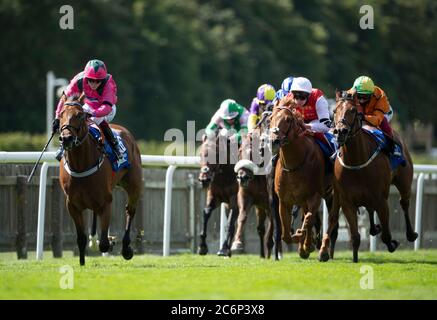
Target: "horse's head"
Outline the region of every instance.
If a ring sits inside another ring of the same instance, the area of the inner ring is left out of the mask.
[[[339,146],[344,145],[347,141],[349,137],[353,137],[361,128],[364,115],[357,107],[357,101],[355,93],[348,93],[344,91],[336,91],[336,106],[334,110],[334,120],[335,128],[333,133],[336,135]]]
[[[87,120],[90,114],[83,112],[82,107],[81,98],[68,98],[64,103],[62,110],[60,114],[60,135],[59,139],[63,146],[65,150],[69,150],[76,146],[80,145],[86,136],[88,132]]]
[[[276,107],[273,110],[270,121],[270,138],[272,142],[272,153],[277,155],[280,147],[298,137],[300,133],[304,131],[304,126],[302,118],[299,112],[295,108],[296,105],[290,100],[285,99]]]
[[[200,171],[198,179],[201,184],[203,188],[207,188],[212,181],[217,170],[218,170],[217,151],[217,143],[216,138],[208,137],[205,134],[202,144],[200,148]]]

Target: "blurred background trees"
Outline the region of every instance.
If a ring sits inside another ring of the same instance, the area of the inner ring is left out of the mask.
[[[437,123],[437,92],[434,87],[437,76],[437,4],[431,0],[372,0],[365,3],[373,6],[375,17],[373,30],[362,30],[359,25],[361,0],[336,1],[332,0],[236,0],[85,0],[74,1],[74,30],[62,30],[59,26],[61,1],[49,0],[0,0],[0,73],[2,81],[0,88],[0,132],[23,131],[43,134],[45,127],[46,71],[53,70],[57,76],[70,79],[81,70],[89,59],[98,58],[105,62],[118,85],[119,107],[115,122],[123,124],[131,130],[137,138],[162,141],[166,130],[170,128],[185,129],[187,120],[195,120],[197,129],[204,127],[222,100],[231,96],[248,108],[259,84],[270,82],[278,89],[282,80],[289,75],[309,77],[315,87],[323,89],[328,97],[333,97],[335,88],[349,88],[356,77],[363,74],[370,75],[387,93],[402,125],[417,120],[427,123]]]

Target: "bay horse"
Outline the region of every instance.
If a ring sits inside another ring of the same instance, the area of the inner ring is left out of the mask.
[[[267,246],[267,255],[270,256],[271,245],[272,246],[270,233],[273,228],[273,240],[275,260],[279,260],[282,259],[282,232],[279,214],[279,202],[278,197],[274,189],[274,166],[273,159],[271,159],[271,147],[269,134],[270,118],[272,112],[270,109],[264,111],[261,116],[261,118],[258,122],[255,129],[258,134],[259,140],[259,146],[253,139],[253,134],[251,138],[252,142],[248,148],[240,148],[240,154],[242,158],[252,159],[252,161],[244,164],[237,168],[237,179],[240,185],[247,185],[252,184],[251,180],[253,179],[255,170],[262,169],[264,172],[270,210],[270,223],[268,231],[268,235],[264,242]],[[253,163],[254,148],[257,147],[260,156],[262,160],[259,167]],[[238,224],[236,239],[238,238],[238,229],[244,220],[240,221],[240,212]],[[243,156],[243,149],[246,154],[247,155]],[[265,184],[262,180],[261,184]],[[273,222],[273,226],[271,226],[271,222]],[[256,178],[259,180],[263,178]]]
[[[246,222],[248,213],[252,206],[255,206],[257,222],[257,230],[260,240],[260,258],[270,258],[273,245],[273,219],[270,206],[270,202],[266,175],[257,175],[258,167],[253,161],[252,153],[255,141],[259,142],[260,135],[260,129],[255,129],[252,133],[246,136],[243,140],[239,150],[239,161],[235,166],[235,171],[237,175],[238,187],[239,185],[237,198],[239,211],[237,223],[237,229],[231,250],[237,252],[242,251],[244,247],[242,239],[244,227]],[[267,234],[265,224],[266,218],[268,218]],[[259,143],[255,146],[258,153]]]
[[[373,137],[362,128],[364,116],[357,108],[358,103],[355,95],[345,93],[337,90],[336,97],[336,107],[334,112],[335,128],[334,132],[337,136],[339,151],[335,162],[333,183],[334,187],[334,204],[332,219],[329,220],[328,233],[324,237],[320,255],[321,260],[325,261],[329,259],[327,252],[329,245],[329,231],[333,223],[338,220],[338,207],[342,208],[349,225],[353,254],[353,262],[358,262],[358,251],[360,243],[360,234],[358,233],[357,216],[358,207],[363,206],[368,208],[369,213],[377,212],[381,226],[381,237],[389,252],[394,252],[400,243],[392,239],[389,226],[389,213],[388,200],[390,184],[394,184],[400,193],[400,204],[403,210],[407,229],[406,234],[407,240],[411,242],[415,241],[418,235],[413,230],[409,216],[409,208],[413,175],[413,163],[406,145],[402,142],[403,155],[406,161],[406,167],[400,166],[392,171],[388,157],[383,153]],[[401,140],[398,134],[394,133],[400,142]]]
[[[110,245],[108,237],[108,232],[111,216],[112,191],[115,185],[119,185],[128,193],[128,201],[126,205],[126,227],[122,242],[122,255],[127,261],[133,257],[133,251],[130,245],[130,228],[142,190],[142,173],[140,152],[133,136],[127,129],[118,125],[110,125],[113,129],[119,133],[127,150],[130,163],[130,167],[113,172],[110,161],[104,152],[102,146],[89,132],[89,114],[83,111],[81,100],[77,98],[68,98],[60,114],[60,140],[65,150],[65,156],[61,159],[59,181],[65,195],[67,209],[74,222],[76,229],[80,265],[85,265],[85,249],[87,242],[87,238],[85,234],[85,221],[83,215],[85,208],[93,211],[94,217],[99,216],[101,223],[101,230],[99,248],[101,252],[108,252]],[[95,217],[92,228],[95,229]]]
[[[230,141],[219,134],[216,137],[212,138],[205,135],[200,150],[200,170],[198,179],[203,188],[207,188],[206,204],[203,210],[203,219],[202,230],[200,236],[200,243],[198,249],[198,254],[205,255],[208,253],[208,247],[206,242],[207,234],[207,225],[211,215],[212,211],[222,203],[226,203],[229,210],[228,219],[228,227],[227,236],[224,243],[220,244],[221,248],[216,255],[231,257],[231,242],[235,232],[235,223],[238,213],[237,195],[238,191],[238,186],[232,163],[233,154]],[[226,159],[221,159],[220,152],[226,152]]]
[[[329,208],[331,204],[331,191],[332,175],[325,172],[325,159],[323,153],[315,140],[306,134],[303,119],[299,112],[295,109],[296,105],[290,97],[282,100],[273,110],[271,118],[271,137],[273,145],[273,154],[279,153],[279,157],[275,171],[275,190],[279,199],[279,208],[282,230],[282,238],[286,243],[299,242],[298,252],[301,258],[307,259],[314,249],[312,233],[313,222],[317,221],[320,234],[320,219],[318,211],[322,198],[326,199]],[[291,209],[295,205],[299,205],[303,210],[303,221],[302,228],[297,230],[296,234],[291,235]]]

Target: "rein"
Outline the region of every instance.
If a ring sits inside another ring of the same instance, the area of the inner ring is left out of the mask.
[[[368,166],[377,156],[381,151],[383,149],[379,146],[378,146],[370,157],[366,162],[359,165],[353,166],[348,165],[344,163],[343,159],[341,158],[341,154],[340,149],[336,151],[335,155],[337,156],[342,167],[352,170],[359,170]],[[348,129],[351,133],[354,126],[358,123],[357,130],[351,134],[347,134],[345,141],[356,136],[362,129],[362,121],[363,121],[361,116],[358,117],[358,121],[356,121],[358,115],[360,114],[356,110],[352,125],[349,124],[344,117],[338,122],[345,124]]]

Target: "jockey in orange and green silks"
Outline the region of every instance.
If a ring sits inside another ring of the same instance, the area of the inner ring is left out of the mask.
[[[276,92],[273,86],[269,84],[262,84],[257,90],[257,95],[252,101],[250,109],[250,113],[248,121],[248,129],[250,134],[256,126],[256,125],[260,119],[261,114],[265,111],[269,110],[273,105],[273,101],[275,98]]]
[[[400,141],[394,141],[393,131],[389,123],[392,116],[393,111],[390,105],[388,98],[385,93],[380,87],[376,86],[371,78],[367,76],[359,76],[354,82],[353,87],[347,92],[355,94],[356,93],[359,106],[363,112],[365,121],[371,125],[380,129],[388,136],[392,139],[389,140],[389,148],[391,153],[395,153],[395,147],[393,142],[400,144]]]
[[[369,77],[365,76],[359,76],[354,82],[353,86],[348,92],[356,92],[359,103],[365,116],[366,121],[373,126],[377,127],[381,127],[381,125],[384,120],[384,115],[390,112],[390,105],[387,97],[383,90],[374,84],[373,80]],[[383,126],[386,132],[386,133],[392,136],[391,127],[389,131],[384,122]]]
[[[240,144],[241,140],[241,136],[247,133],[247,122],[249,113],[243,106],[239,104],[234,100],[230,99],[226,99],[221,103],[220,107],[214,115],[205,130],[206,136],[211,137],[216,136],[219,130],[223,128],[229,130],[234,129],[236,132],[235,137]]]

